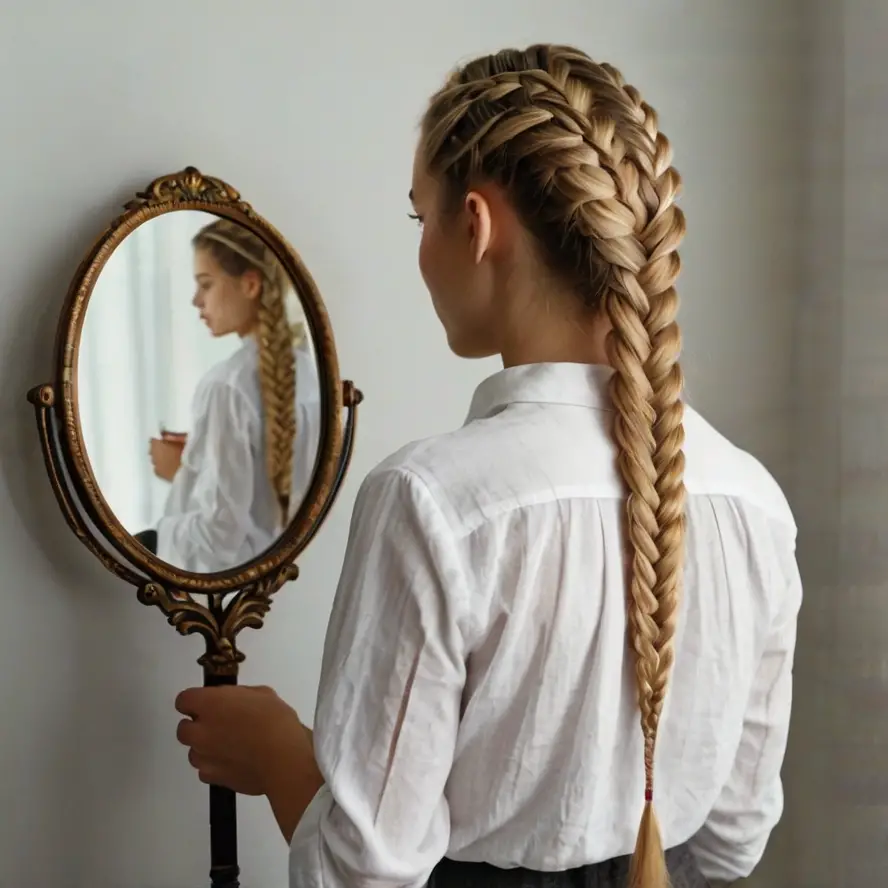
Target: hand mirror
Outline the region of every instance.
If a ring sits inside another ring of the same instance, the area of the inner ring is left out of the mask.
[[[320,528],[348,469],[361,395],[350,382],[341,382],[331,327],[318,289],[294,248],[229,185],[190,168],[158,179],[126,206],[86,256],[73,280],[59,319],[53,381],[31,391],[45,463],[55,495],[70,528],[108,570],[135,586],[140,602],[159,608],[180,634],[202,634],[207,648],[200,660],[206,685],[235,684],[242,656],[235,639],[243,628],[260,628],[276,591],[299,574],[294,562]],[[238,888],[235,793],[210,787],[211,886]]]

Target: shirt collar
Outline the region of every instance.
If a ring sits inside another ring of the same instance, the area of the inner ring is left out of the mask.
[[[608,385],[613,369],[605,366],[569,363],[542,363],[518,366],[505,369],[484,380],[476,389],[469,412],[467,422],[491,416],[514,403],[543,403],[576,406],[602,410],[613,410],[608,390]]]

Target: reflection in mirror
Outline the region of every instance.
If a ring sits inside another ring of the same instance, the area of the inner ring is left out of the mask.
[[[164,562],[184,570],[207,574],[238,567],[270,548],[297,511],[309,487],[316,461],[322,419],[318,365],[299,297],[274,252],[245,226],[201,212],[177,211],[151,218],[129,235],[111,255],[97,279],[86,309],[77,369],[77,388],[84,445],[100,492],[124,528]]]

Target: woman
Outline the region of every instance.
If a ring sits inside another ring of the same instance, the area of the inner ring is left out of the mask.
[[[239,335],[243,347],[208,372],[195,390],[193,430],[184,443],[169,434],[151,442],[151,456],[157,474],[173,482],[162,517],[157,525],[155,550],[159,558],[180,568],[197,572],[216,572],[243,564],[269,548],[291,517],[305,493],[313,471],[318,446],[320,397],[316,364],[302,326],[291,327],[284,302],[290,286],[287,275],[271,249],[245,227],[221,218],[201,230],[194,238],[196,293],[193,302],[213,336]]]
[[[568,47],[538,46],[478,59],[455,73],[426,110],[413,177],[412,199],[422,230],[419,264],[453,351],[463,357],[501,354],[505,369],[480,385],[463,429],[405,448],[371,473],[358,496],[345,563],[327,637],[313,741],[294,712],[267,688],[193,689],[179,696],[179,736],[202,780],[268,796],[290,848],[291,886],[623,886],[663,888],[692,888],[750,873],[782,811],[780,772],[787,734],[796,619],[801,594],[794,554],[795,527],[786,501],[768,473],[683,404],[675,283],[684,221],[674,202],[680,183],[654,112],[613,68]]]

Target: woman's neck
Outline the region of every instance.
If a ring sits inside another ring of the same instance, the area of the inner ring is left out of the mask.
[[[606,343],[611,325],[603,315],[592,319],[551,315],[546,317],[537,317],[533,323],[526,323],[507,331],[503,338],[502,359],[504,367],[541,363],[609,364]]]

